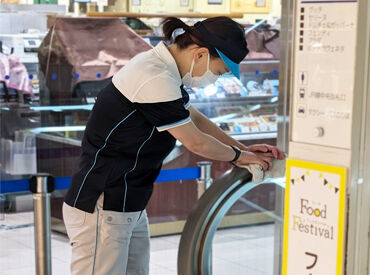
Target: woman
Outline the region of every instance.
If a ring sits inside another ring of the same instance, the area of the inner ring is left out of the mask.
[[[248,52],[243,29],[239,24],[226,17],[215,17],[196,23],[192,28],[177,18],[167,18],[162,25],[166,40],[174,42],[170,45],[161,42],[154,48],[135,57],[113,77],[112,81],[99,95],[89,118],[82,142],[82,152],[79,168],[72,178],[72,182],[63,206],[63,215],[72,248],[72,259],[71,268],[72,274],[129,274],[134,275],[149,274],[149,243],[148,220],[145,209],[153,190],[153,183],[157,177],[164,159],[175,146],[175,141],[179,140],[189,150],[203,157],[220,161],[230,161],[236,165],[260,164],[264,170],[271,168],[271,157],[283,158],[283,153],[274,147],[266,145],[258,145],[247,147],[228,136],[207,118],[189,104],[189,97],[182,85],[189,87],[202,86],[215,82],[218,76],[231,71],[234,75],[239,76],[238,64],[242,61]]]

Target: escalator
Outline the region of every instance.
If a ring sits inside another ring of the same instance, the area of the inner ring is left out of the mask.
[[[281,247],[283,219],[283,203],[285,183],[284,178],[269,179],[257,185],[251,182],[252,176],[247,170],[235,167],[216,180],[200,199],[189,216],[183,231],[179,246],[178,261],[178,275],[214,275],[229,274],[235,275],[242,274],[255,275],[279,274],[281,258]]]

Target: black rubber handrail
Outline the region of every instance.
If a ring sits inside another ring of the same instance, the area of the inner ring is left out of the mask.
[[[251,183],[252,175],[245,169],[234,167],[214,182],[211,186],[203,195],[199,200],[191,213],[188,217],[180,240],[178,256],[178,275],[211,275],[212,258],[211,251],[213,239],[217,229],[223,218],[236,201],[242,197],[245,193],[262,184],[275,184],[283,188],[284,186],[282,179],[269,179],[259,184]]]

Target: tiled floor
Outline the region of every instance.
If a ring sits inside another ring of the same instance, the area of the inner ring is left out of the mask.
[[[226,274],[231,275],[272,275],[273,259],[274,226],[270,224],[268,225],[252,226],[248,227],[222,230],[218,231],[215,237],[213,245],[213,275],[222,275]],[[28,275],[35,274],[34,265],[34,238],[33,240],[34,229],[32,224],[33,220],[33,212],[10,214],[5,215],[5,219],[0,221],[0,256],[0,275]],[[177,249],[180,238],[179,234],[174,236],[158,237],[151,239],[151,252],[150,275],[177,275]],[[66,236],[61,234],[52,233],[52,261],[53,275],[69,275],[69,263],[71,255],[71,250]],[[22,225],[25,227],[13,229],[9,229],[9,227]]]

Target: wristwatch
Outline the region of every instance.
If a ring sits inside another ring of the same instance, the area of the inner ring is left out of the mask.
[[[241,151],[238,147],[231,145],[231,147],[235,152],[235,158],[234,156],[233,160],[229,161],[233,164],[234,164],[234,162],[238,160],[241,154]]]

